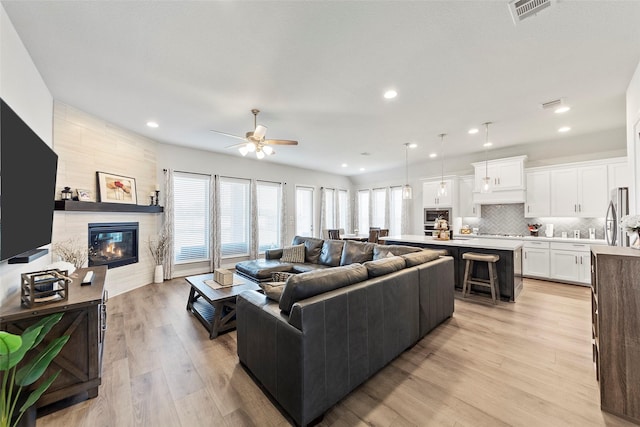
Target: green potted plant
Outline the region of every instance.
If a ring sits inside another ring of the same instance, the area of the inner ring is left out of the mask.
[[[56,379],[60,372],[56,372],[43,382],[33,391],[26,388],[40,379],[53,359],[57,356],[70,337],[62,336],[51,341],[44,350],[36,354],[29,353],[30,357],[22,366],[18,367],[20,363],[30,351],[40,344],[46,335],[60,320],[64,313],[58,313],[45,317],[29,327],[20,335],[13,334],[0,330],[0,374],[1,378],[0,401],[0,427],[16,426],[27,409],[36,403],[40,397]]]

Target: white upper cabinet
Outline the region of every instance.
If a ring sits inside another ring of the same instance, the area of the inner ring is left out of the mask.
[[[445,178],[446,188],[447,190],[445,194],[440,193],[440,186],[441,180],[428,181],[423,183],[423,207],[426,208],[449,207],[453,207],[453,202],[456,196],[455,180],[453,179]]]
[[[623,161],[617,162],[612,163],[608,165],[608,183],[609,191],[615,188],[620,187],[630,187],[631,181],[631,176],[628,163],[624,157]]]
[[[551,216],[592,217],[601,217],[605,215],[608,202],[608,186],[607,165],[595,165],[553,170],[551,172]]]
[[[550,175],[549,171],[540,171],[536,172],[526,172],[526,191],[525,214],[525,218],[546,217],[550,216],[550,208],[551,204],[550,199]]]
[[[524,173],[524,162],[526,156],[517,157],[493,160],[486,162],[473,163],[475,174],[475,191],[480,192],[486,175],[491,179],[492,192],[493,191],[521,190],[525,188]]]
[[[459,212],[454,213],[454,216],[467,217],[481,217],[481,207],[479,204],[475,204],[473,199],[474,181],[474,176],[465,176],[459,178]]]
[[[525,202],[525,191],[524,162],[527,156],[518,156],[509,158],[491,160],[487,162],[481,162],[473,163],[475,180],[474,191],[474,203],[479,204],[516,203],[521,203]],[[482,187],[486,176],[490,177],[490,192],[481,192]]]

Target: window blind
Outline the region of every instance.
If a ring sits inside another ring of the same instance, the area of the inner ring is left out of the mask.
[[[281,184],[277,183],[262,182],[257,181],[257,198],[258,244],[259,252],[263,252],[268,249],[277,248],[280,246],[281,203],[281,196],[282,198]]]
[[[228,257],[249,256],[250,232],[250,180],[220,177],[220,213],[221,235],[221,254],[223,258]]]
[[[209,226],[209,195],[210,177],[205,175],[182,173],[175,172],[174,177],[174,260],[175,264],[190,262],[204,261],[210,259],[209,248],[209,237],[210,233]]]

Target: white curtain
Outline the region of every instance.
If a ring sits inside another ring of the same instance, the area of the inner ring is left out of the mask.
[[[174,173],[173,169],[164,169],[164,180],[165,203],[164,210],[164,222],[162,231],[167,237],[167,249],[163,263],[164,280],[172,279],[174,268],[174,200],[173,177]]]
[[[210,195],[209,200],[211,213],[210,218],[210,270],[212,271],[221,266],[221,232],[220,209],[220,179],[218,175],[213,175],[210,184]]]
[[[347,189],[346,204],[345,208],[347,211],[346,219],[347,223],[343,226],[345,226],[345,233],[352,233],[353,227],[353,211],[351,199],[351,191]]]
[[[326,195],[324,187],[320,187],[320,192],[320,238],[325,238],[324,233],[327,227],[326,222],[326,212],[325,214],[326,206]]]
[[[287,231],[287,220],[286,222],[287,214],[287,185],[283,182],[281,185],[281,207],[280,230],[280,247],[285,247],[287,243],[287,237],[286,239]]]
[[[257,183],[256,179],[252,179],[250,183],[250,230],[249,255],[249,259],[258,259],[259,235],[258,218]]]
[[[386,187],[385,190],[385,202],[384,223],[384,227],[381,227],[388,230],[390,227],[390,187]]]
[[[401,234],[403,235],[410,234],[410,219],[411,199],[402,199],[401,210]]]
[[[352,218],[353,220],[352,225],[352,229],[351,227],[352,232],[357,234],[360,233],[359,226],[359,199],[357,191],[353,199],[353,207]],[[356,230],[358,230],[358,233],[356,233]]]

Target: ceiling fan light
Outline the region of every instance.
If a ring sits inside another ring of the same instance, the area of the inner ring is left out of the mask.
[[[261,125],[257,125],[253,134],[254,138],[261,140],[263,139],[266,133],[267,129],[265,126]]]
[[[274,151],[272,147],[268,145],[264,145],[266,146],[263,146],[262,151],[267,155],[269,155],[273,154],[273,150]]]
[[[252,142],[248,142],[245,147],[249,151],[247,152],[252,152],[256,151],[256,144]]]
[[[244,146],[239,147],[239,151],[242,156],[246,156],[249,151],[247,147],[247,145],[242,145]]]
[[[263,159],[265,157],[265,153],[261,150],[257,151],[256,152],[256,157],[259,159]]]

